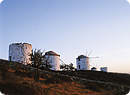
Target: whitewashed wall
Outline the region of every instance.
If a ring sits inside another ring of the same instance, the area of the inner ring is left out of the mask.
[[[130,91],[129,93],[126,95],[130,95]]]
[[[4,94],[0,92],[0,95],[6,95]]]
[[[60,56],[50,55],[46,55],[46,58],[48,58],[48,61],[52,67],[51,70],[56,70],[56,71],[60,70]]]
[[[10,45],[9,48],[9,61],[11,56],[11,61],[14,61],[22,63],[26,65],[26,64],[30,64],[31,63],[30,59],[30,55],[32,51],[32,45],[31,44],[23,43],[14,43]]]
[[[81,58],[79,59],[81,60],[77,59],[76,58],[77,70],[90,70],[89,59],[90,58]],[[80,64],[80,69],[79,67]]]

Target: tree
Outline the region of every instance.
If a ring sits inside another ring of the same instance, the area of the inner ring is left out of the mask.
[[[44,55],[43,58],[43,62],[40,68],[40,69],[49,70],[51,69],[49,68],[52,68],[51,64],[49,63],[51,63],[49,59],[51,57],[47,56]]]
[[[64,71],[72,71],[76,68],[74,68],[72,63],[68,64],[70,65],[64,64],[60,65],[60,69],[62,69]]]
[[[49,62],[49,58],[46,58],[44,54],[45,53],[40,50],[41,49],[37,50],[35,48],[34,52],[32,49],[32,53],[30,55],[31,57],[30,58],[32,67],[35,67],[36,68],[34,78],[35,81],[39,81],[39,70],[37,70],[42,68],[43,69],[47,68],[45,69],[50,69],[51,67],[50,63]]]
[[[30,59],[32,63],[31,64],[32,66],[36,68],[34,76],[34,80],[37,81],[39,81],[39,70],[38,70],[41,64],[42,64],[43,58],[43,52],[40,51],[42,50],[36,50],[36,48],[33,52],[33,49],[31,55],[30,53],[31,58],[32,59]]]
[[[44,57],[43,52],[40,51],[42,50],[36,50],[35,48],[34,52],[32,49],[32,52],[30,56],[31,56],[31,63],[32,61],[31,65],[36,68],[40,68],[39,67],[43,62],[43,55]]]
[[[75,70],[75,69],[72,63],[69,64],[69,68],[71,71]]]

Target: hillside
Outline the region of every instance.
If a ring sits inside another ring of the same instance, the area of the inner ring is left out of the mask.
[[[40,79],[38,82],[34,81],[35,72],[35,68],[29,67],[31,66],[26,66],[22,64],[13,62],[9,62],[5,60],[0,60],[0,91],[6,94],[11,95],[56,95],[123,95],[127,94],[130,89],[130,75],[128,74],[108,73],[101,72],[87,71],[75,71],[71,72],[63,71],[55,71],[39,70],[40,72]]]

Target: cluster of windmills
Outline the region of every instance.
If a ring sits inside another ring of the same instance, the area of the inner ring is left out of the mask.
[[[9,45],[9,60],[12,61],[18,62],[26,65],[31,63],[29,54],[31,54],[32,50],[32,45],[28,43],[13,43]],[[89,62],[91,58],[100,58],[98,57],[90,57],[91,52],[89,53],[87,54],[89,55],[81,55],[76,58],[76,69],[79,70],[91,70],[95,71],[98,69],[95,67],[90,66],[90,63]],[[53,51],[47,51],[45,54],[45,56],[47,56],[50,58],[48,59],[52,67],[51,70],[56,70],[56,71],[60,70],[60,64],[63,63],[64,63],[60,58],[60,54],[58,54]],[[101,67],[100,70],[106,72],[107,72],[107,69],[109,68],[105,67]]]

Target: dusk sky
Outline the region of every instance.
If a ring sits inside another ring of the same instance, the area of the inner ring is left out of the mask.
[[[90,60],[90,64],[93,66],[97,66],[98,68],[102,66],[107,66],[109,71],[116,72],[121,72],[130,73],[130,7],[129,0],[3,0],[5,1],[0,0],[0,55],[0,59],[8,59],[8,48],[9,44],[17,42],[24,42],[31,43],[34,49],[36,48],[48,51],[52,50],[60,54],[62,59],[67,63],[76,63],[76,59],[79,55],[84,54],[86,55],[86,49],[88,52],[93,51],[90,56],[98,56],[99,58]]]

